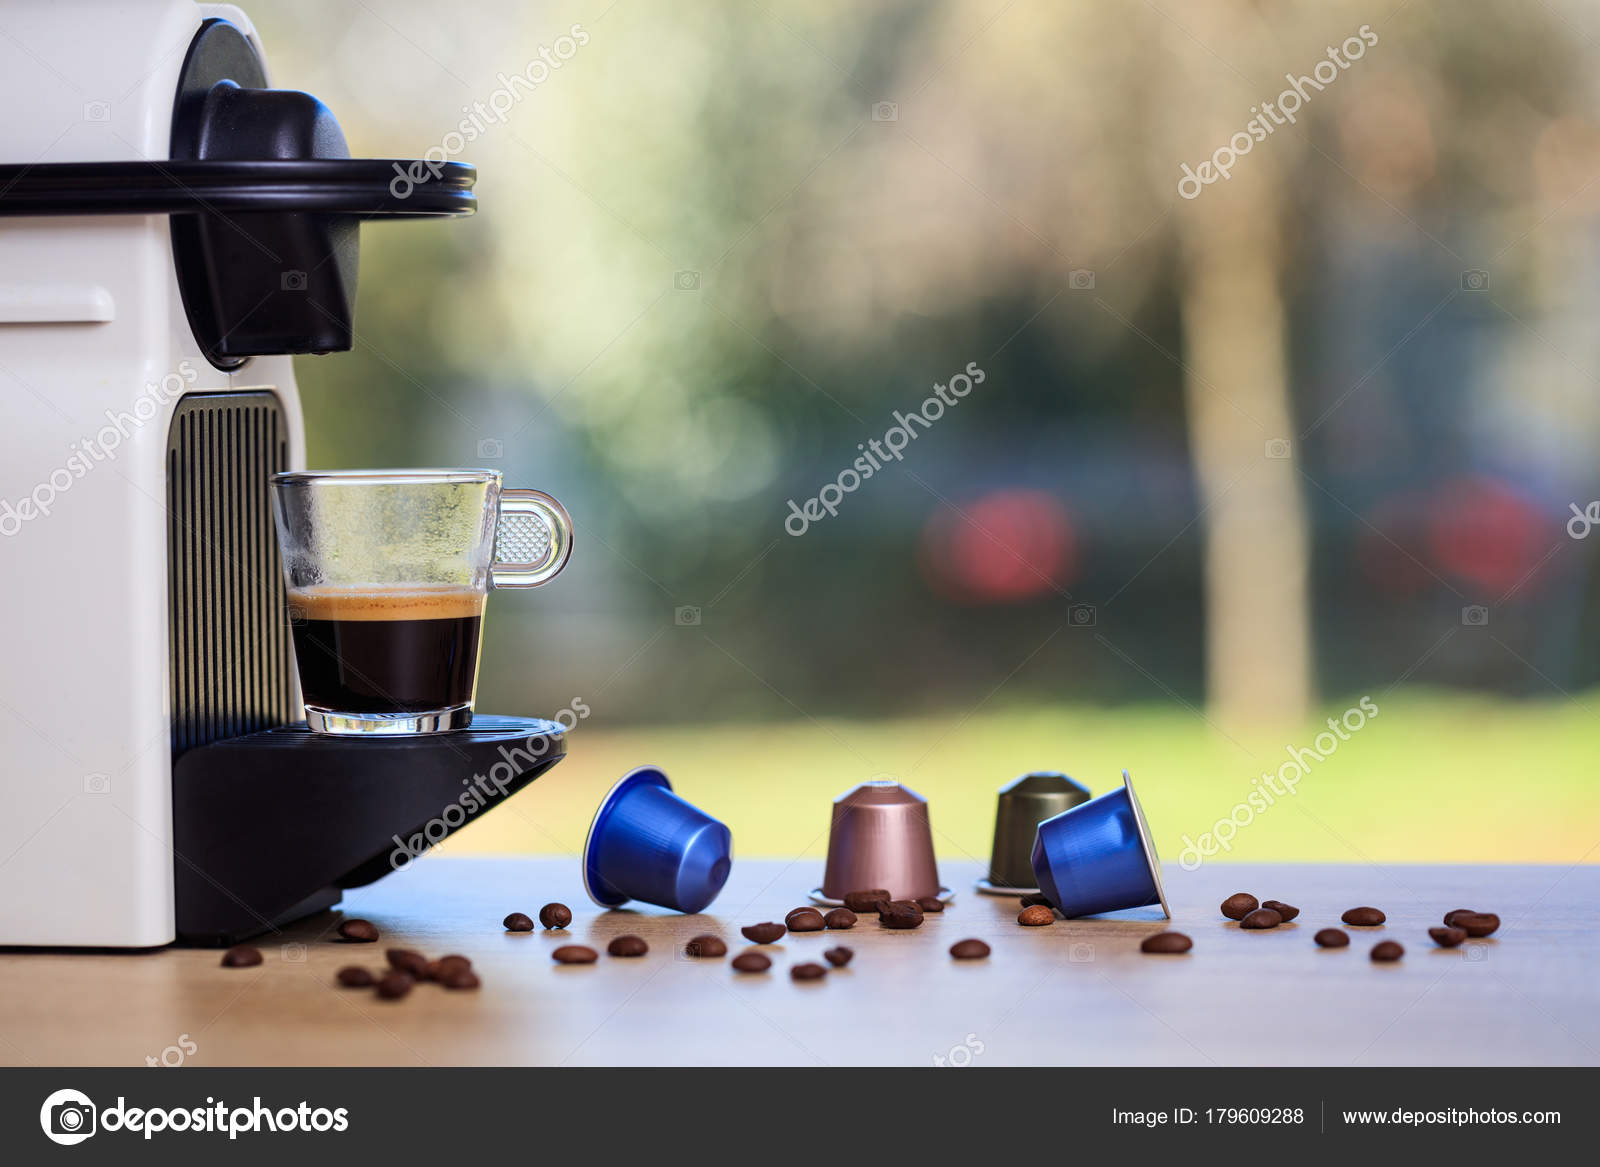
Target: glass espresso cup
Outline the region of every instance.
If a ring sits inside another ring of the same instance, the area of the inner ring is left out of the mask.
[[[572,547],[571,519],[558,501],[541,491],[504,489],[499,472],[484,470],[377,470],[279,473],[272,478],[275,520],[287,587],[287,604],[307,721],[312,731],[335,735],[402,735],[435,733],[466,727],[471,721],[486,598],[490,588],[536,588],[565,567]]]

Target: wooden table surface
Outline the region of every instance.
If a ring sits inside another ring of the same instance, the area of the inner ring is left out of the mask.
[[[976,1065],[1057,1064],[1600,1064],[1600,1011],[1594,1008],[1600,953],[1593,910],[1600,894],[1600,867],[1206,866],[1191,874],[1167,867],[1174,926],[1195,940],[1188,956],[1142,956],[1138,940],[1163,926],[1153,909],[1027,930],[1014,922],[1017,901],[974,894],[975,864],[945,863],[940,872],[959,893],[952,907],[914,931],[886,931],[868,917],[852,931],[792,935],[765,950],[775,961],[769,974],[736,975],[726,959],[689,961],[677,953],[686,938],[712,930],[741,952],[740,925],[783,917],[820,877],[820,862],[737,861],[728,887],[707,914],[690,918],[653,910],[600,912],[583,896],[575,859],[477,859],[434,857],[348,896],[344,912],[373,920],[384,932],[378,945],[336,943],[339,912],[321,915],[258,943],[267,958],[259,968],[221,969],[217,951],[176,949],[140,954],[0,952],[0,1063],[144,1065],[148,1057],[198,1065],[800,1064]],[[378,967],[389,945],[470,956],[484,981],[478,992],[450,992],[425,984],[399,1003],[334,986],[334,971],[350,963]],[[1245,932],[1218,914],[1217,903],[1238,889],[1301,906],[1300,919],[1273,932]],[[1496,937],[1448,951],[1434,947],[1425,930],[1457,906],[1497,911],[1504,923]],[[1310,937],[1348,907],[1368,904],[1388,913],[1386,928],[1353,930],[1349,949],[1320,951]],[[499,923],[512,910],[534,914],[550,899],[568,903],[576,917],[566,932],[506,934]],[[793,983],[786,969],[838,943],[855,949],[855,962],[818,983]],[[603,953],[593,966],[555,966],[548,953],[564,943],[587,943]],[[603,955],[608,939],[631,931],[650,941],[648,956],[629,960]],[[983,962],[953,962],[946,949],[966,936],[987,939],[994,953]],[[1400,940],[1407,956],[1395,966],[1373,965],[1367,951],[1380,939]]]

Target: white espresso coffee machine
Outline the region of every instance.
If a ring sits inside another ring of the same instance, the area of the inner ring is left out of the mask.
[[[559,724],[482,716],[463,732],[374,742],[321,738],[294,724],[300,713],[268,496],[268,475],[304,465],[303,423],[289,355],[350,349],[361,221],[466,216],[476,208],[469,165],[351,158],[333,114],[311,95],[268,87],[261,43],[238,8],[179,0],[0,0],[0,640],[0,946],[148,947],[174,942],[229,943],[337,903],[341,889],[375,880],[536,777],[563,755]]]

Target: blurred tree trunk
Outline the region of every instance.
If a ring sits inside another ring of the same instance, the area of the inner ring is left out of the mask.
[[[1314,698],[1307,574],[1310,539],[1298,481],[1285,343],[1284,305],[1279,282],[1282,259],[1278,228],[1283,209],[1279,174],[1299,145],[1286,126],[1239,159],[1232,177],[1205,187],[1196,199],[1181,202],[1176,215],[1182,263],[1179,293],[1184,344],[1185,387],[1191,454],[1196,467],[1202,509],[1208,703],[1222,721],[1280,723],[1304,717]],[[1220,83],[1189,87],[1174,116],[1186,122],[1184,140],[1222,146],[1250,116],[1251,86]],[[1280,51],[1244,56],[1255,42],[1237,0],[1215,0],[1184,9],[1194,31],[1207,44],[1229,45],[1232,59],[1263,78],[1271,78]]]

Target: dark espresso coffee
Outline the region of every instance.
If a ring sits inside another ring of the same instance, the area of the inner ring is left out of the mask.
[[[305,705],[341,713],[400,714],[441,710],[469,704],[474,694],[485,595],[465,588],[416,586],[381,590],[377,588],[313,588],[292,590],[287,596]]]

